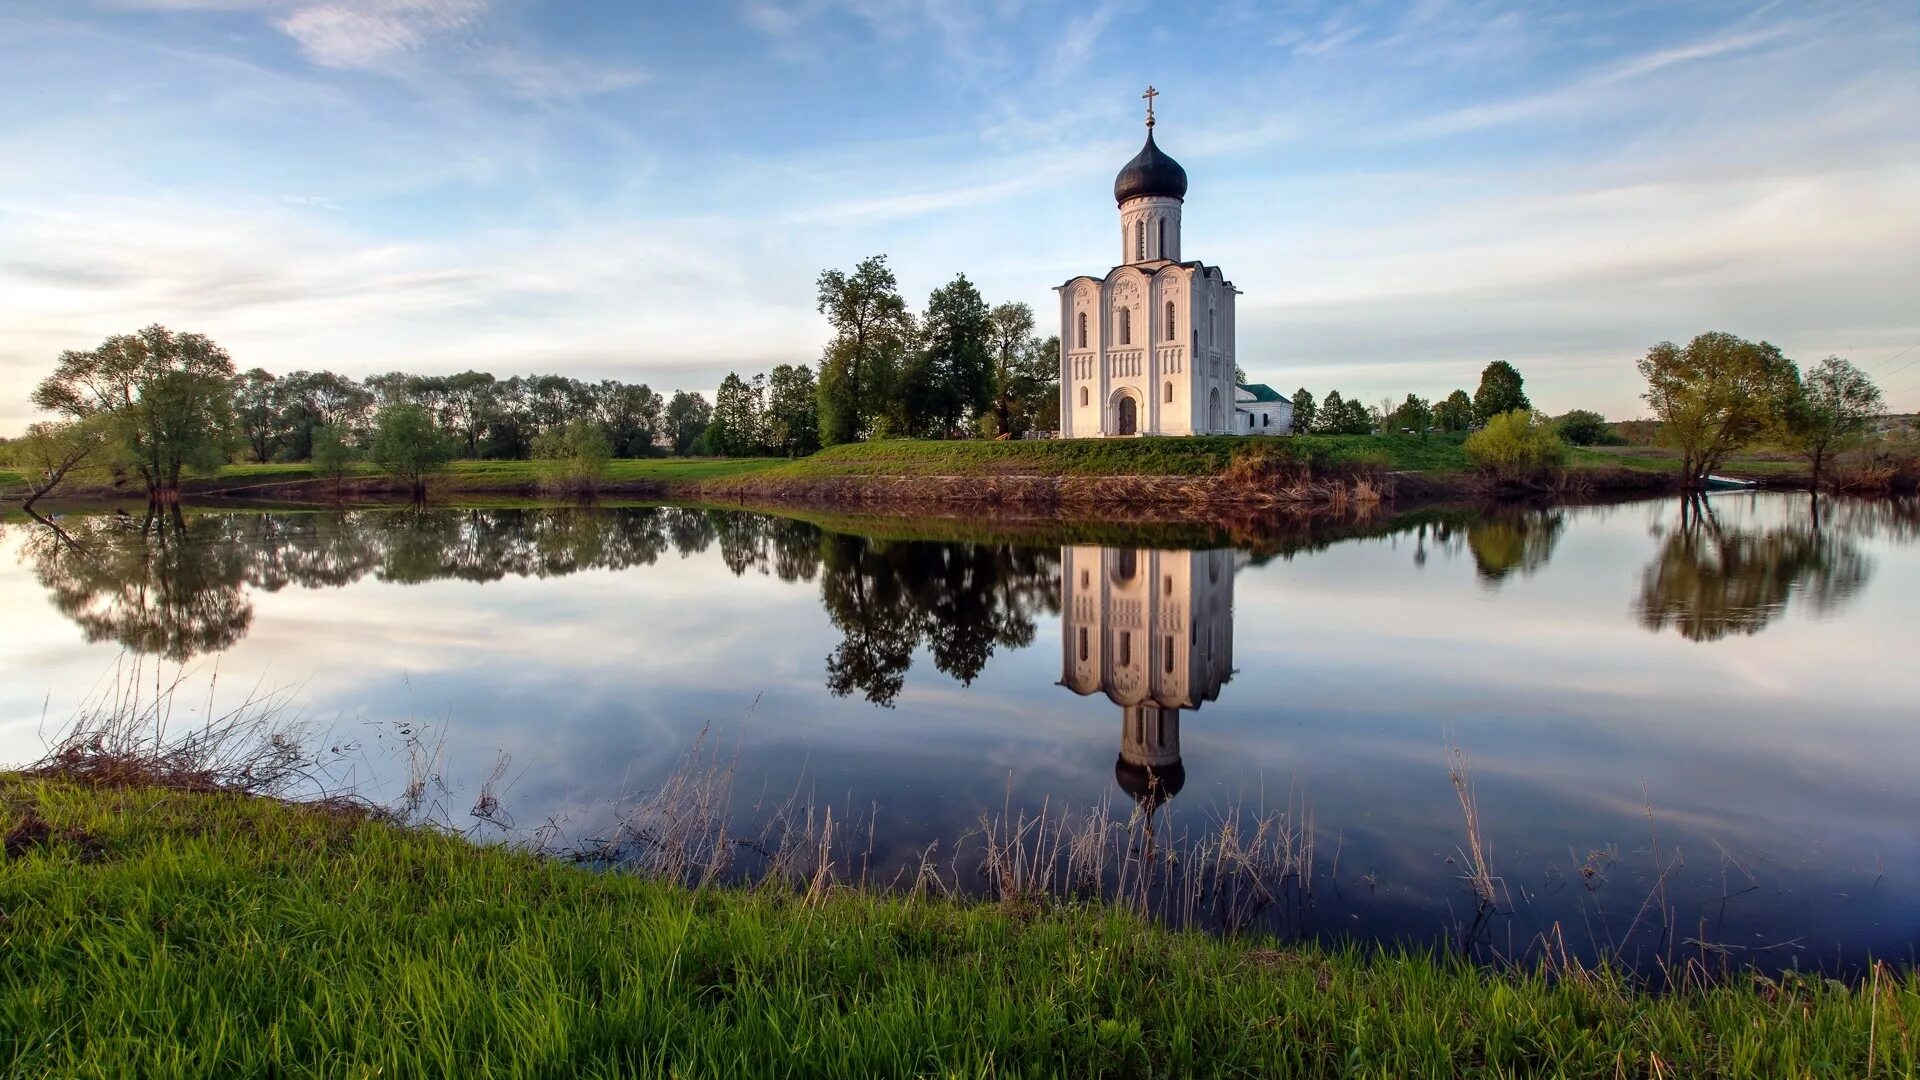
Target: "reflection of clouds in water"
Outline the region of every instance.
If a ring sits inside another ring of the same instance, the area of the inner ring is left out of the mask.
[[[740,760],[740,800],[804,779],[816,797],[860,810],[877,801],[896,852],[973,827],[982,809],[1119,800],[1113,766],[1128,737],[1114,703],[1053,686],[1077,648],[1070,616],[1051,626],[1061,595],[1059,547],[861,539],[751,515],[682,511],[432,511],[421,517],[394,513],[189,515],[187,525],[247,553],[236,588],[253,613],[245,636],[219,653],[223,686],[275,674],[305,684],[312,716],[377,726],[411,715],[448,726],[448,772],[469,800],[500,748],[513,756],[509,805],[523,826],[565,808],[582,822],[611,813],[611,799],[654,783],[707,723]],[[1828,883],[1883,855],[1895,886],[1920,854],[1906,826],[1920,811],[1904,779],[1920,752],[1911,712],[1920,670],[1861,667],[1913,640],[1909,614],[1920,601],[1912,504],[1828,504],[1821,527],[1877,569],[1819,622],[1803,575],[1760,634],[1727,636],[1708,649],[1644,630],[1632,611],[1647,568],[1679,526],[1678,501],[1495,514],[1442,510],[1379,523],[1373,540],[1307,529],[1237,574],[1230,611],[1232,682],[1174,730],[1187,788],[1165,811],[1194,827],[1236,804],[1278,806],[1296,785],[1314,804],[1324,858],[1344,842],[1343,880],[1373,869],[1403,908],[1428,913],[1453,897],[1460,810],[1446,781],[1439,734],[1450,727],[1474,755],[1497,869],[1530,882],[1571,848],[1614,842],[1629,850],[1645,835],[1639,783],[1644,776],[1664,835],[1711,861],[1711,839]],[[0,685],[6,757],[30,757],[43,698],[95,684],[111,650],[86,647],[34,575],[33,530],[10,525],[0,577],[9,663],[40,677]],[[1722,530],[1763,537],[1805,517],[1805,498],[1716,499]],[[173,561],[141,558],[147,589],[92,591],[88,611],[139,601],[115,627],[164,626],[174,608],[150,604]]]

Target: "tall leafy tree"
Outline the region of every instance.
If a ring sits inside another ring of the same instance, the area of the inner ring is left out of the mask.
[[[1341,434],[1356,435],[1370,434],[1378,424],[1371,410],[1356,397],[1345,402],[1342,412],[1342,421],[1339,429]]]
[[[108,419],[125,451],[126,462],[142,477],[151,498],[165,501],[177,498],[184,469],[217,467],[223,462],[235,431],[232,384],[235,366],[227,352],[204,335],[173,332],[157,324],[130,335],[111,336],[94,350],[62,352],[55,372],[37,386],[31,397],[35,406],[78,420]]]
[[[374,392],[344,376],[328,371],[294,371],[276,383],[283,423],[287,426],[287,454],[295,460],[310,460],[314,429],[325,426],[337,427],[349,435],[364,432],[368,417],[375,404]]]
[[[1531,411],[1532,407],[1523,390],[1523,378],[1514,366],[1505,360],[1490,362],[1483,370],[1473,401],[1475,418],[1483,424],[1493,417],[1516,410]]]
[[[769,449],[774,453],[791,457],[809,455],[819,448],[817,389],[813,369],[803,364],[781,364],[772,369],[767,384],[766,420]]]
[[[763,452],[764,439],[762,435],[763,405],[762,377],[756,376],[751,383],[730,371],[718,389],[706,435],[709,448],[712,452],[724,456],[749,456]]]
[[[710,423],[712,409],[702,394],[676,391],[666,407],[664,418],[667,434],[671,440],[674,453],[683,456],[690,454]]]
[[[1684,348],[1667,341],[1652,347],[1636,366],[1649,384],[1643,396],[1661,423],[1658,440],[1681,452],[1683,481],[1689,488],[1699,488],[1730,452],[1748,444],[1776,422],[1792,401],[1798,387],[1794,365],[1774,346],[1765,342],[1754,343],[1721,331],[1698,334]]]
[[[863,259],[850,274],[833,268],[822,272],[817,280],[818,308],[834,330],[822,359],[819,383],[821,438],[826,445],[858,440],[868,432],[903,354],[911,328],[911,318],[884,254]]]
[[[1297,433],[1306,433],[1314,430],[1317,416],[1317,405],[1313,394],[1306,387],[1300,387],[1291,398],[1293,431]]]
[[[922,346],[916,367],[918,373],[908,391],[915,398],[919,417],[931,431],[948,438],[958,434],[964,422],[984,412],[991,405],[993,372],[991,340],[995,334],[988,306],[975,286],[963,274],[932,292],[921,326]]]
[[[997,435],[1012,432],[1022,398],[1030,397],[1031,391],[1024,384],[1030,379],[1029,358],[1037,343],[1034,339],[1035,317],[1032,308],[1024,303],[1011,302],[995,305],[990,314],[993,367],[992,392],[993,433]]]
[[[1061,351],[1059,335],[1051,335],[1043,340],[1031,340],[1027,354],[1024,376],[1021,381],[1020,410],[1015,417],[1018,430],[1058,431],[1060,425]]]
[[[1474,423],[1475,415],[1473,402],[1464,390],[1456,389],[1433,407],[1433,424],[1444,432],[1455,433],[1468,430]]]
[[[1425,435],[1433,423],[1433,408],[1428,400],[1409,392],[1406,398],[1395,410],[1391,426],[1396,430],[1407,429],[1418,435]]]
[[[240,432],[256,462],[264,463],[270,461],[286,435],[275,375],[257,367],[236,377],[233,386],[236,416]]]
[[[1882,395],[1867,374],[1845,359],[1831,355],[1805,373],[1784,412],[1781,427],[1784,440],[1810,463],[1814,487],[1818,488],[1825,467],[1832,455],[1848,448],[1863,438],[1871,421],[1886,409]]]
[[[1318,434],[1343,434],[1347,418],[1344,398],[1336,389],[1328,392],[1319,407],[1315,419],[1313,431]]]
[[[630,458],[645,457],[651,453],[662,428],[663,400],[645,384],[630,384],[612,380],[602,380],[595,389],[594,398],[598,422],[606,435],[611,452],[615,457]]]
[[[482,439],[486,432],[488,422],[496,410],[495,390],[497,379],[489,373],[470,370],[447,378],[446,427],[460,442],[462,456],[472,458],[481,456]]]

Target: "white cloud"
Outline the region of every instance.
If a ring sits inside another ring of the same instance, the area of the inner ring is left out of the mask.
[[[329,368],[358,376],[396,367],[426,371],[551,369],[582,377],[617,376],[706,391],[729,366],[748,370],[812,357],[822,334],[811,301],[812,259],[764,242],[757,227],[725,220],[601,221],[531,230],[487,230],[436,242],[394,242],[360,235],[325,209],[267,203],[249,209],[151,198],[72,201],[58,211],[0,203],[0,431],[18,429],[30,419],[26,396],[62,349],[91,347],[106,336],[152,322],[208,333],[228,347],[242,366]]]
[[[302,6],[277,24],[282,31],[294,39],[313,62],[328,67],[348,69],[375,69],[396,56],[417,50],[435,37],[471,26],[486,10],[488,0],[336,0],[332,2]]]
[[[1390,133],[1401,138],[1442,138],[1506,124],[1577,113],[1601,107],[1618,108],[1633,98],[1618,91],[1621,86],[1671,68],[1749,51],[1794,37],[1798,27],[1784,23],[1758,29],[1729,34],[1681,46],[1658,50],[1617,62],[1565,85],[1521,97],[1458,108],[1390,127]]]

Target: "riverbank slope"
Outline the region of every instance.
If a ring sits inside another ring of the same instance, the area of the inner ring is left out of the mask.
[[[976,905],[848,892],[689,890],[399,826],[361,809],[141,786],[99,786],[0,776],[0,1058],[8,1075],[763,1076],[1043,1075],[1130,1076],[1280,1075],[1909,1076],[1920,1063],[1920,982],[1910,973],[1851,988],[1813,976],[1742,980],[1650,996],[1608,972],[1497,974],[1430,957],[1266,945],[1162,930],[1101,906]]]
[[[1475,496],[1498,493],[1465,455],[1459,435],[1423,437],[1346,436],[1145,438],[1128,440],[986,441],[883,440],[838,446],[802,459],[624,459],[610,462],[600,487],[603,495],[823,506],[916,507],[999,505],[1096,511],[1113,507],[1242,507],[1281,504],[1321,505],[1409,496]],[[336,486],[302,463],[231,466],[187,482],[189,496],[293,498],[378,498],[401,493],[401,489],[364,464]],[[1567,471],[1554,490],[1562,494],[1678,491],[1678,457],[1652,448],[1573,449]],[[457,461],[433,481],[439,495],[535,495],[542,475],[539,463],[526,461]],[[1724,472],[1777,486],[1804,486],[1805,469],[1795,461],[1755,456],[1732,459]],[[134,491],[71,489],[64,498],[125,497]]]

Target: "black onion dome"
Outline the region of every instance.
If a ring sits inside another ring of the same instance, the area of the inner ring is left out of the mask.
[[[1158,148],[1149,129],[1146,142],[1141,151],[1121,169],[1115,180],[1114,191],[1116,202],[1122,204],[1131,199],[1149,196],[1162,196],[1183,199],[1188,187],[1187,174],[1181,165]]]
[[[1178,794],[1184,786],[1185,772],[1183,763],[1177,761],[1161,769],[1128,763],[1123,756],[1116,760],[1115,771],[1117,784],[1123,791],[1148,810],[1153,810]]]

